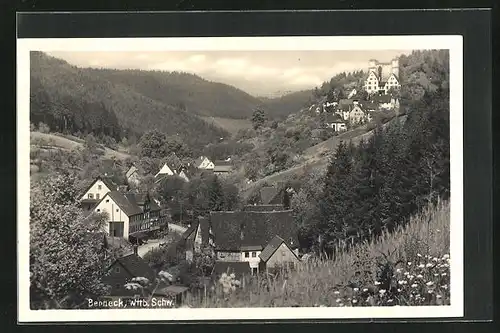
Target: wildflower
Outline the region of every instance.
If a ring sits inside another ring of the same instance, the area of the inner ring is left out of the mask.
[[[408,275],[408,277],[411,281],[414,277],[414,275]]]
[[[384,295],[386,291],[385,289],[381,289],[380,291],[379,289],[379,293],[382,295]]]
[[[410,266],[412,265],[412,262],[407,262],[407,265]]]
[[[425,284],[429,287],[433,285],[434,283],[431,281],[430,281]]]
[[[225,273],[224,272],[221,276],[221,279],[223,279],[227,278],[227,274]]]
[[[447,285],[443,285],[442,287],[441,285],[441,288],[446,289],[449,287]]]
[[[338,291],[334,291],[335,296],[336,295],[339,295],[341,293]]]
[[[359,291],[359,288],[355,287],[356,288],[353,288],[354,293],[355,292]]]
[[[442,276],[446,276],[448,274],[445,272],[440,275]]]
[[[411,273],[408,272],[404,272],[404,275],[407,276]]]
[[[416,298],[420,298],[420,296],[422,295],[418,294],[417,293]]]
[[[433,264],[431,263],[427,263],[426,266],[428,268],[433,266]]]
[[[388,302],[393,302],[393,299],[388,299]]]
[[[438,299],[442,298],[442,296],[438,294],[437,293],[436,298],[438,298]]]
[[[382,283],[378,281],[374,281],[376,282],[373,284],[378,285],[380,285]]]
[[[365,288],[364,287],[363,292],[367,292],[368,290],[369,289]]]
[[[449,259],[450,258],[449,254],[445,254],[444,256],[443,254],[443,259]]]
[[[403,291],[401,289],[397,289],[398,293],[399,292]]]
[[[412,288],[416,288],[419,286],[416,284],[412,284],[411,286]]]
[[[358,301],[355,299],[353,299],[352,302],[354,304],[356,304]]]
[[[401,269],[399,268],[395,271],[398,273],[402,272],[401,271]]]
[[[419,253],[417,253],[418,258],[419,257],[421,257],[423,256]]]
[[[420,279],[421,279],[424,277],[420,274],[419,273],[416,277]]]
[[[407,284],[407,281],[406,280],[401,280],[397,282],[401,285],[403,285]]]
[[[439,259],[435,257],[431,259],[433,260],[431,261],[433,261],[437,262],[438,260]]]
[[[430,294],[431,294],[435,291],[433,289],[429,289],[428,292]]]
[[[417,267],[422,268],[426,267],[425,266],[424,264],[421,264]]]
[[[235,274],[233,273],[232,272],[230,276],[233,280],[235,278]]]
[[[343,299],[337,298],[336,301],[338,303],[340,303],[342,300]]]

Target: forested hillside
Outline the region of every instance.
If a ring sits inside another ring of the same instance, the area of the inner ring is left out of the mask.
[[[113,83],[86,69],[81,69],[70,65],[65,62],[45,55],[39,52],[33,52],[31,59],[31,122],[37,124],[40,120],[49,125],[51,130],[67,133],[93,133],[97,136],[107,135],[119,140],[124,137],[137,136],[148,130],[155,129],[161,130],[169,135],[177,135],[190,146],[203,146],[211,142],[215,142],[228,135],[224,130],[209,124],[196,116],[188,113],[174,106],[168,105],[141,94],[124,85]]]

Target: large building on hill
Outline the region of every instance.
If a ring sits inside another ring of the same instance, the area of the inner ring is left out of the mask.
[[[387,63],[383,63],[373,59],[369,60],[368,74],[364,87],[366,91],[370,94],[378,93],[382,93],[387,94],[391,88],[399,89],[401,85],[399,79],[399,60],[396,58]]]

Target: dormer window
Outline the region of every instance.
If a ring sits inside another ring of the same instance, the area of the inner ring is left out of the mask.
[[[102,185],[99,184],[97,187],[99,191],[100,190],[102,189]]]
[[[93,194],[91,193],[88,194],[88,199],[93,199]]]

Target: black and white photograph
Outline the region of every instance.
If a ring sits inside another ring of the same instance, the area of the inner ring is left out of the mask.
[[[462,37],[456,36],[356,36],[348,37],[240,37],[93,39],[18,39],[18,229],[20,317],[35,321],[160,320],[342,318],[455,317],[463,316]]]

